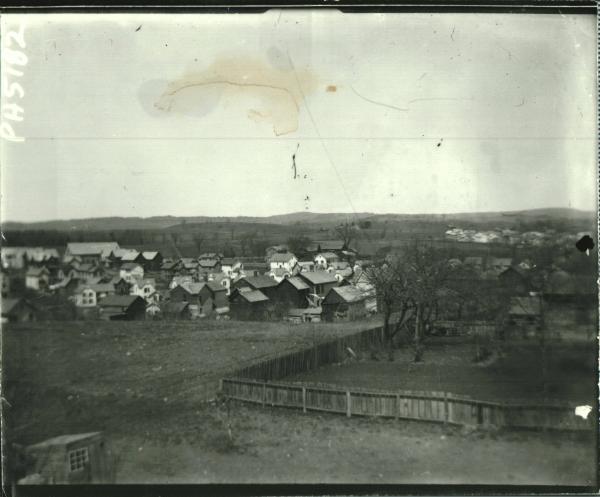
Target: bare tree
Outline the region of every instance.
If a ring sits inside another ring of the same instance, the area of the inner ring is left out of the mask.
[[[345,222],[335,227],[334,231],[336,235],[344,242],[344,247],[345,249],[349,248],[351,242],[355,240],[357,235],[357,231],[355,223]]]

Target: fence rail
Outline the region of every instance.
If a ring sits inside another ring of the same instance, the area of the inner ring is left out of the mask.
[[[223,378],[221,382],[221,391],[228,398],[257,404],[301,409],[305,412],[309,410],[344,414],[348,417],[355,416],[368,416],[418,420],[455,425],[491,427],[579,430],[588,430],[593,427],[591,417],[587,420],[575,415],[575,406],[561,405],[534,405],[506,404],[479,400],[442,392],[387,391],[371,391],[318,386],[310,386],[279,382],[260,381],[255,379],[241,378]]]

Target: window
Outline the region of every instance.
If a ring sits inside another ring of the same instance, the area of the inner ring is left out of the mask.
[[[87,446],[83,448],[73,450],[68,452],[69,460],[69,467],[71,472],[80,470],[84,468],[89,459]]]

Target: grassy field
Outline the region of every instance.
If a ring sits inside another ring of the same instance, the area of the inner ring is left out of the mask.
[[[275,323],[201,322],[154,322],[126,323],[78,322],[7,326],[3,331],[3,362],[6,430],[9,441],[30,444],[55,435],[101,430],[117,456],[117,483],[463,483],[592,485],[595,480],[595,441],[589,434],[481,432],[415,422],[299,413],[292,410],[263,408],[231,403],[228,409],[216,402],[202,402],[213,395],[216,380],[238,366],[307,346],[335,335],[351,333],[379,323],[374,322],[316,326]],[[317,374],[319,382],[333,379],[322,373],[360,367],[399,367],[397,377],[407,378],[406,365],[399,356],[394,363],[367,361],[321,369]],[[460,362],[460,345],[436,350],[430,345],[421,371],[434,370],[433,362],[445,355],[447,365]],[[365,374],[357,374],[352,380],[358,385]],[[431,378],[450,370],[441,366]],[[474,381],[472,369],[466,371]]]
[[[222,321],[164,322],[90,322],[44,322],[6,326],[3,330],[3,394],[11,406],[6,412],[10,436],[21,443],[32,443],[58,434],[82,431],[106,430],[116,432],[147,431],[146,424],[167,423],[176,419],[183,403],[193,406],[213,396],[220,378],[234,369],[276,355],[310,346],[316,341],[326,340],[338,335],[353,333],[380,324],[376,321],[321,325]]]
[[[502,356],[480,364],[470,361],[474,354],[474,346],[469,343],[461,343],[458,338],[433,338],[428,341],[423,363],[413,363],[412,350],[408,347],[395,351],[395,361],[371,360],[368,354],[361,354],[359,360],[339,365],[329,365],[314,371],[287,378],[292,381],[316,382],[357,387],[388,390],[414,390],[439,391],[470,396],[480,400],[512,400],[541,401],[545,399],[595,405],[597,394],[596,352],[594,344],[557,342],[547,347],[547,393],[543,393],[542,378],[541,351],[535,343],[525,341],[505,345]]]

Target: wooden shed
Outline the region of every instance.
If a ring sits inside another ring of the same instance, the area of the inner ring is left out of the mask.
[[[25,453],[33,466],[28,468],[26,477],[18,482],[20,483],[67,484],[114,483],[114,463],[111,452],[107,447],[101,432],[90,433],[63,435],[52,438],[25,448]]]

